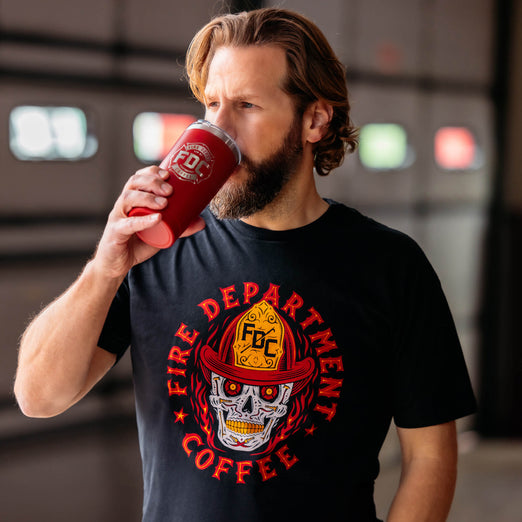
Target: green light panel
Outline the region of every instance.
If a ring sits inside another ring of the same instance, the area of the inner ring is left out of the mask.
[[[86,115],[81,109],[74,107],[34,106],[18,106],[11,111],[9,119],[9,139],[10,149],[17,159],[24,161],[47,161],[51,160],[74,161],[91,157],[96,153],[98,146],[97,138],[88,129],[88,123]]]
[[[406,167],[408,162],[408,142],[406,130],[400,124],[386,123],[372,123],[363,126],[360,131],[359,157],[361,162],[366,169],[383,171],[400,169]]]

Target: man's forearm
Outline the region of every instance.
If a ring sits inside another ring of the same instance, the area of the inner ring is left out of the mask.
[[[91,365],[97,346],[97,341],[109,308],[121,280],[110,280],[99,273],[91,261],[87,266],[75,283],[60,297],[40,313],[29,326],[23,336],[20,347],[17,376],[15,382],[15,394],[23,412],[31,416],[50,416],[58,414],[74,402],[92,375]]]

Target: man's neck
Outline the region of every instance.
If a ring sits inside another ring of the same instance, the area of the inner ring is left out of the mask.
[[[270,230],[286,230],[298,228],[311,223],[325,213],[329,205],[319,195],[316,188],[312,172],[304,174],[299,174],[287,183],[275,200],[260,211],[241,220],[250,225]]]

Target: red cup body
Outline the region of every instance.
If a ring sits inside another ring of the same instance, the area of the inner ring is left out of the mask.
[[[169,248],[196,217],[201,213],[238,165],[240,161],[240,152],[233,139],[220,128],[204,120],[199,120],[188,126],[159,166],[170,172],[167,182],[173,186],[173,193],[168,199],[168,206],[161,211],[162,221],[154,227],[137,233],[141,240],[158,248]],[[138,207],[131,210],[128,216],[141,216],[158,212],[147,208]]]

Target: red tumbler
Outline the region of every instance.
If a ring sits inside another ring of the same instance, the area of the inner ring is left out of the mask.
[[[161,211],[162,219],[156,226],[137,233],[141,240],[152,246],[159,248],[169,248],[207,205],[239,164],[241,157],[240,151],[233,139],[221,128],[205,120],[200,119],[187,127],[160,165],[162,169],[169,171],[170,175],[167,181],[174,189],[172,194],[168,199],[168,206]],[[129,216],[142,216],[158,212],[148,208],[136,207],[129,212]]]

